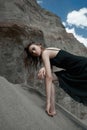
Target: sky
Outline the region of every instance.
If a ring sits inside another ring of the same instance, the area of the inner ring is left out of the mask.
[[[87,47],[87,0],[37,0],[37,3],[43,8],[52,12],[61,18],[62,23],[65,27],[66,31],[69,33],[73,33],[74,37],[80,42],[84,44],[85,47]]]

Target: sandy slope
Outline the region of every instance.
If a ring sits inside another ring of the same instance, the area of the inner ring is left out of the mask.
[[[50,117],[44,112],[44,108],[45,104],[44,100],[42,100],[42,98],[36,94],[31,92],[29,92],[25,90],[19,85],[15,85],[8,82],[5,78],[1,77],[0,78],[0,130],[83,130],[77,124],[66,117],[58,109],[57,111],[57,115],[54,117]]]

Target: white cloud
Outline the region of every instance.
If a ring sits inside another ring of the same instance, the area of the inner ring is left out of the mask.
[[[69,13],[68,12],[67,19],[67,23],[70,25],[74,25],[81,28],[87,27],[87,8],[83,8],[77,11],[75,10]]]
[[[83,43],[87,48],[87,38],[84,38],[83,36],[76,34],[75,29],[73,27],[72,29],[66,28],[66,30],[68,33],[72,33],[77,40],[81,43]]]
[[[61,23],[65,26],[66,26],[66,23],[64,22]]]
[[[41,0],[37,0],[38,5],[39,4],[42,4],[44,2]]]
[[[83,36],[76,33],[74,26],[79,27],[77,28],[87,29],[87,8],[83,8],[77,11],[75,10],[73,11],[68,13],[66,22],[63,22],[63,26],[64,25],[66,30],[68,33],[72,33],[77,40],[81,43],[83,43],[87,48],[87,38],[83,37]]]

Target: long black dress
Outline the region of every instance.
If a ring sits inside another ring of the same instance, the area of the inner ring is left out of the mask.
[[[59,86],[65,90],[70,96],[76,100],[76,101],[81,102],[87,105],[87,59],[86,57],[78,56],[71,54],[63,50],[60,50],[56,56],[54,58],[50,59],[51,65],[53,65],[60,68],[62,68],[65,70],[55,72],[55,73],[58,77],[59,82]]]

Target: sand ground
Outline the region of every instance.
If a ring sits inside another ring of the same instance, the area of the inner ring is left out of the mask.
[[[24,90],[19,84],[14,85],[14,84],[8,82],[5,78],[1,77],[0,78],[0,130],[86,130],[81,127],[75,122],[70,119],[63,113],[58,109],[57,110],[57,115],[54,117],[50,117],[46,114],[44,110],[45,106],[45,100],[39,95],[31,91],[32,92]]]

